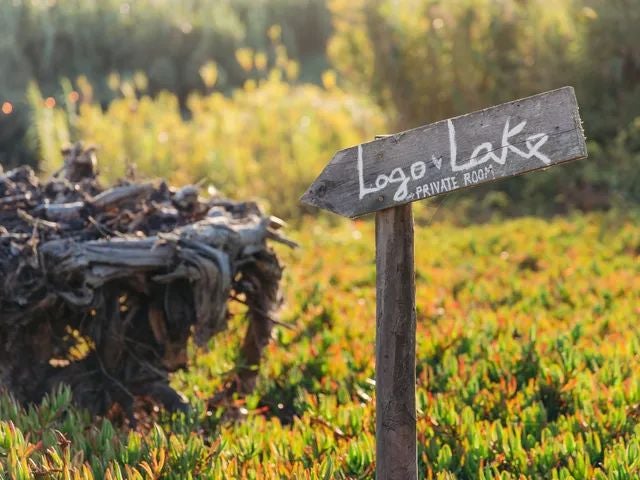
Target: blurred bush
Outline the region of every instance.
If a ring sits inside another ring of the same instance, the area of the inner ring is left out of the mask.
[[[454,1],[428,0],[408,0],[401,2],[390,0],[353,1],[333,0],[331,6],[335,20],[336,34],[329,45],[329,53],[340,73],[354,85],[369,92],[383,105],[396,111],[396,125],[402,129],[446,118],[562,85],[565,80],[561,67],[573,62],[578,52],[576,44],[580,39],[568,0],[530,1],[458,0]]]
[[[576,84],[579,89],[579,98],[584,114],[585,127],[589,136],[599,142],[607,142],[633,122],[640,114],[640,31],[637,27],[640,23],[640,0],[583,0],[584,6],[580,11],[585,23],[584,40],[579,64],[575,70]]]
[[[640,111],[640,33],[637,28],[640,18],[640,0],[506,0],[498,2],[491,0],[407,0],[400,2],[389,0],[330,0],[336,33],[329,43],[330,58],[343,77],[359,90],[368,92],[386,107],[395,111],[397,127],[411,127],[424,122],[434,121],[568,84],[576,86],[588,135],[595,141],[607,141],[633,121]]]
[[[204,64],[215,62],[218,68],[217,88],[227,91],[240,85],[255,72],[247,72],[236,60],[234,53],[240,47],[264,50],[269,57],[275,57],[266,30],[275,23],[280,24],[282,41],[292,57],[302,61],[303,78],[319,81],[321,72],[327,68],[324,49],[331,28],[330,17],[323,0],[301,0],[294,2],[286,0],[175,0],[8,0],[0,2],[0,103],[9,102],[13,107],[13,116],[0,114],[0,162],[16,163],[24,160],[25,148],[15,150],[16,141],[21,144],[28,115],[24,96],[25,88],[30,81],[35,81],[46,96],[60,96],[60,78],[75,78],[80,75],[86,75],[94,88],[94,99],[105,107],[113,97],[108,82],[109,75],[115,73],[124,78],[130,78],[137,72],[143,72],[148,80],[148,93],[155,94],[162,90],[174,91],[182,107],[190,92],[208,89],[198,73]]]
[[[639,189],[630,187],[640,149],[625,139],[638,133],[636,118],[640,110],[640,0],[446,0],[330,0],[335,32],[329,43],[328,53],[338,71],[351,88],[368,93],[393,116],[393,129],[403,129],[446,118],[565,85],[575,85],[590,146],[590,157],[588,161],[539,175],[526,176],[476,190],[474,204],[498,187],[508,201],[502,201],[509,213],[553,213],[572,208],[604,208],[621,201],[637,203],[640,199]]]
[[[373,103],[346,93],[335,85],[335,75],[329,71],[323,75],[324,85],[296,84],[297,64],[288,58],[281,48],[273,68],[260,80],[247,80],[242,88],[235,89],[229,96],[216,92],[205,95],[194,93],[187,99],[188,118],[184,117],[175,94],[164,92],[153,98],[144,92],[144,77],[139,75],[136,82],[112,78],[112,85],[121,95],[105,109],[92,99],[91,85],[85,78],[79,78],[76,88],[68,93],[64,102],[56,105],[44,98],[35,86],[31,86],[29,95],[35,111],[32,134],[40,147],[41,167],[48,174],[60,167],[62,160],[59,151],[60,144],[80,139],[97,145],[100,170],[105,179],[115,180],[135,171],[143,177],[164,177],[177,184],[201,182],[212,185],[231,198],[258,198],[264,201],[271,212],[292,220],[301,214],[298,199],[336,151],[386,130],[384,117]],[[261,54],[241,51],[245,64],[261,63]],[[212,64],[201,73],[211,79],[216,66]]]
[[[474,218],[483,218],[496,209],[508,214],[563,212],[575,208],[594,209],[639,202],[640,192],[634,185],[636,162],[640,153],[637,118],[640,104],[640,0],[302,0],[294,3],[287,0],[192,0],[88,1],[72,0],[24,1],[0,2],[0,92],[10,104],[11,114],[0,113],[0,163],[22,162],[37,149],[48,152],[44,161],[56,160],[51,148],[62,138],[76,138],[74,121],[82,134],[93,133],[90,122],[135,122],[139,112],[122,113],[123,101],[109,107],[110,99],[122,97],[156,109],[147,121],[151,132],[169,110],[176,123],[196,126],[198,108],[193,105],[209,98],[219,98],[215,106],[233,112],[248,108],[237,96],[244,95],[254,103],[253,117],[242,117],[248,128],[270,134],[265,125],[250,125],[277,110],[279,123],[264,121],[277,135],[299,135],[298,113],[317,97],[358,105],[345,91],[372,98],[391,120],[386,131],[397,131],[569,84],[576,87],[590,147],[590,160],[544,173],[517,178],[461,195],[461,209]],[[31,136],[35,143],[15,142],[24,137],[29,116],[23,94],[30,79],[39,85],[43,99],[58,106],[58,113],[34,111],[34,120],[50,129]],[[275,66],[282,76],[302,82],[333,84],[330,89],[284,85],[271,89],[273,80],[264,81]],[[322,162],[299,168],[310,179],[333,153],[325,144]],[[337,149],[370,138],[373,128],[360,135],[343,134],[352,141],[330,142]],[[331,125],[326,136],[345,120],[343,109],[331,120],[329,109],[323,110],[323,120]],[[256,180],[239,177],[257,167],[240,167],[226,174],[235,178],[233,185]],[[283,182],[277,195],[295,200],[301,181],[290,188]],[[177,169],[168,156],[173,143],[160,147],[167,157],[152,168]],[[200,159],[179,168],[190,176],[206,169]],[[272,160],[259,149],[246,162],[268,166]],[[68,99],[74,88],[80,92],[80,111]],[[123,150],[131,161],[142,161],[127,143]],[[87,77],[74,87],[61,78],[78,78],[79,73]],[[275,157],[286,160],[287,139]],[[338,73],[323,75],[329,60]],[[232,117],[231,113],[211,111],[206,115]],[[289,93],[293,114],[285,114]],[[250,90],[261,82],[260,94]],[[228,98],[207,94],[222,91]],[[100,137],[104,150],[112,148]],[[361,126],[359,117],[350,122]],[[140,169],[150,173],[151,165]]]

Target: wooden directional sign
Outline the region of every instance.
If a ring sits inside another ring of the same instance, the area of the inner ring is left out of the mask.
[[[586,157],[587,152],[576,99],[572,87],[552,91],[386,137],[338,152],[302,198],[304,202],[351,218],[376,211],[376,373],[376,479],[381,480],[418,480],[415,402],[415,339],[416,325],[413,221],[410,202]]]
[[[573,87],[559,89],[403,132],[339,151],[303,196],[302,202],[351,218],[418,200],[586,157],[587,151]]]

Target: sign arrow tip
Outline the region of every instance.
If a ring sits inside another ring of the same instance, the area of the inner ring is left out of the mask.
[[[323,176],[321,175],[307,190],[300,198],[300,202],[305,205],[330,211],[339,215],[350,217],[352,216],[350,211],[346,211],[337,204],[335,202],[333,196],[327,194],[328,189],[326,181],[319,179]]]
[[[303,205],[318,207],[315,196],[311,193],[313,186],[310,186],[300,198],[299,200]]]

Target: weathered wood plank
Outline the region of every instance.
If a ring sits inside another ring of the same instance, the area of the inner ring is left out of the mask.
[[[416,325],[414,259],[414,240],[412,206],[408,204],[378,212],[376,216],[376,265],[377,269],[376,344],[376,478],[380,480],[417,480],[417,471],[415,387],[416,380],[415,363]]]
[[[389,136],[337,152],[331,161],[301,199],[305,203],[353,218],[372,212],[457,190],[587,157],[587,151],[575,94],[572,86],[559,89]]]
[[[91,202],[93,206],[99,209],[107,209],[112,207],[123,201],[134,199],[141,196],[147,196],[151,194],[154,188],[152,183],[145,183],[143,184],[135,184],[116,187],[104,191],[93,198]]]

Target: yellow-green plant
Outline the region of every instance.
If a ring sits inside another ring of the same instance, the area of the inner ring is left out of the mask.
[[[372,94],[379,102],[397,113],[396,123],[403,127],[412,127],[428,121],[439,120],[563,85],[575,79],[575,65],[582,43],[579,3],[573,0],[496,1],[490,0],[330,0],[336,32],[329,44],[329,54],[339,72],[355,86]]]
[[[113,181],[125,175],[129,166],[135,166],[139,174],[146,177],[162,177],[177,185],[206,181],[230,197],[262,199],[272,212],[291,219],[300,215],[299,197],[337,150],[373,138],[375,134],[386,131],[384,118],[379,109],[365,99],[348,94],[338,87],[331,72],[325,73],[323,86],[296,82],[297,66],[280,46],[273,69],[263,79],[251,80],[228,96],[215,92],[206,95],[194,94],[189,97],[185,110],[181,109],[177,97],[165,91],[154,98],[143,93],[144,77],[140,74],[138,84],[112,77],[111,85],[121,92],[121,97],[109,104],[106,110],[92,100],[91,88],[85,79],[79,79],[78,109],[48,105],[33,86],[30,93],[35,112],[34,132],[41,150],[43,172],[50,173],[59,167],[61,159],[57,150],[62,140],[82,140],[97,145],[101,172],[106,179]],[[259,52],[244,50],[237,53],[246,68],[265,68],[265,57]],[[201,72],[211,83],[215,82],[215,65],[209,65]]]

